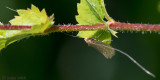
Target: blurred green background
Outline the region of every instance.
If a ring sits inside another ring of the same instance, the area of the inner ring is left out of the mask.
[[[117,52],[115,56],[111,59],[107,59],[102,55],[94,49],[90,47],[85,43],[83,39],[75,38],[66,35],[62,33],[53,33],[46,36],[31,37],[14,43],[10,45],[4,49],[0,52],[0,80],[8,80],[5,78],[12,78],[10,80],[154,80],[159,79],[160,75],[160,53],[160,35],[156,32],[142,34],[142,32],[118,32],[118,38],[113,37],[112,46],[130,54],[134,58],[141,64],[150,71],[154,73],[157,77],[156,79],[152,78],[135,65],[134,63],[124,56]],[[6,8],[7,7],[14,9],[23,9],[30,8],[31,4],[33,4],[41,9],[45,8],[48,15],[55,14],[55,24],[77,24],[75,19],[75,15],[77,15],[76,6],[79,0],[0,0],[0,21],[8,25],[8,21],[13,18],[17,13]],[[117,21],[124,22],[139,23],[156,24],[160,24],[160,0],[105,0],[106,7],[111,17],[112,17]]]

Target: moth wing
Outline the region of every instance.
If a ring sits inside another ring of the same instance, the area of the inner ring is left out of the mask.
[[[114,48],[111,48],[113,47],[108,44],[104,43],[100,41],[94,40],[96,39],[89,38],[85,38],[86,43],[90,46],[94,48],[100,52],[107,58],[113,58],[111,57],[115,55],[115,51]]]

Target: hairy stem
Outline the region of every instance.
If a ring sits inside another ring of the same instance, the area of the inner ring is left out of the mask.
[[[118,22],[110,23],[108,22],[111,29],[116,30],[124,30],[128,31],[126,30],[135,31],[160,31],[160,25],[157,25],[153,24],[155,25],[147,24],[138,24],[124,23]]]
[[[125,31],[123,30],[130,31],[160,31],[160,25],[143,24],[134,24],[128,23],[114,22],[115,23],[108,21],[107,23],[110,27],[111,29],[116,30]],[[50,32],[54,32],[67,31],[82,31],[97,30],[105,30],[106,28],[105,24],[97,24],[95,25],[54,25],[46,30],[45,31],[46,33]],[[0,30],[29,30],[33,27],[31,26],[22,26],[18,25],[20,26],[12,25],[0,25]]]
[[[102,30],[106,29],[105,24],[98,24],[94,25],[54,25],[50,28],[45,31],[46,32],[51,32],[56,31],[54,32],[65,31],[82,31],[95,30]]]
[[[128,23],[114,22],[115,23],[111,22],[108,21],[107,24],[109,24],[109,27],[114,30],[118,30],[125,31],[123,30],[128,31],[160,31],[160,25],[143,24],[134,24]],[[57,31],[55,32],[60,31],[81,31],[96,30],[105,30],[106,28],[105,24],[98,24],[94,25],[54,25],[50,28],[45,31],[46,32],[52,32]]]
[[[0,30],[29,30],[33,27],[31,26],[23,26],[11,25],[0,25]]]

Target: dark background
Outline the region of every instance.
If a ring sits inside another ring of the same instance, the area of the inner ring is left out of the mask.
[[[83,39],[75,38],[66,35],[62,33],[53,33],[46,36],[41,36],[31,37],[14,43],[10,45],[4,49],[0,52],[0,80],[8,80],[4,78],[13,78],[11,80],[156,80],[160,76],[160,44],[160,34],[156,32],[141,34],[144,32],[119,32],[118,35],[119,38],[112,37],[113,39],[112,46],[128,53],[147,69],[155,74],[157,78],[153,78],[148,75],[135,65],[134,63],[124,56],[117,52],[115,56],[111,59],[107,59],[102,55],[94,49],[90,47],[85,43]],[[7,7],[14,9],[23,9],[30,8],[31,4],[33,4],[41,9],[45,8],[48,15],[55,14],[55,24],[77,24],[75,19],[75,15],[77,15],[76,6],[79,0],[0,0],[0,21],[7,24],[9,20],[14,18],[17,13],[6,8]],[[156,24],[160,24],[160,0],[105,0],[106,7],[110,15],[117,21],[123,22],[138,23]],[[17,79],[21,77],[23,79]]]

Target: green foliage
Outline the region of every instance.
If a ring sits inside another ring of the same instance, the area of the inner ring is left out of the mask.
[[[44,9],[41,11],[36,7],[33,5],[32,4],[31,9],[25,10],[17,10],[19,16],[15,16],[15,18],[11,20],[10,21],[11,24],[14,25],[27,25],[32,26],[32,29],[30,30],[0,30],[0,50],[12,43],[18,40],[20,40],[27,37],[34,35],[38,35],[43,34],[44,31],[48,28],[49,28],[49,27],[52,22],[54,18],[53,14],[51,17],[48,17],[45,10]]]
[[[32,26],[32,29],[30,30],[0,30],[0,41],[1,45],[0,46],[0,50],[12,43],[18,40],[20,40],[27,37],[34,35],[36,35],[47,34],[43,32],[54,24],[53,19],[54,21],[54,17],[53,15],[49,17],[47,15],[45,10],[44,8],[41,12],[36,6],[32,5],[31,8],[32,9],[22,10],[23,9],[17,10],[18,16],[15,16],[15,18],[9,21],[11,24],[12,25],[25,25]],[[79,23],[79,25],[84,25],[101,24],[105,24],[106,26],[106,30],[102,30],[86,31],[79,31],[78,36],[85,38],[88,37],[93,38],[99,41],[101,41],[105,43],[110,44],[111,42],[111,37],[110,32],[115,36],[116,32],[110,29],[107,23],[103,20],[104,18],[104,16],[109,16],[106,12],[103,0],[81,0],[81,2],[82,3],[78,4],[78,11],[79,15],[75,17],[77,18],[76,19]],[[3,24],[1,23],[0,23],[1,26]]]
[[[75,17],[77,18],[76,19],[80,26],[81,25],[85,25],[98,24],[103,24],[106,22],[103,19],[105,14],[104,13],[102,6],[103,7],[101,3],[102,3],[101,0],[81,0],[80,4],[78,4],[78,11],[79,15]],[[94,38],[94,39],[105,42],[105,43],[110,44],[111,38],[110,32],[108,30],[108,26],[106,26],[106,30],[102,30],[88,31],[79,31],[78,36],[85,38],[86,37]]]

